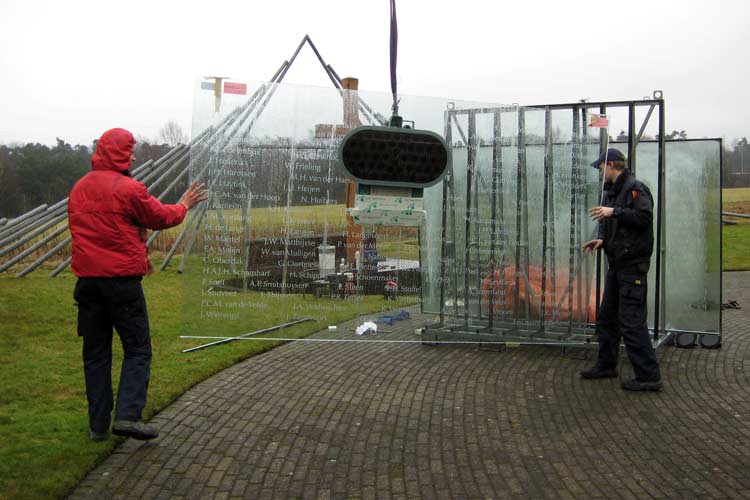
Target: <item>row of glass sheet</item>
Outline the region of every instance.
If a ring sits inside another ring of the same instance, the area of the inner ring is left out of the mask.
[[[599,133],[594,136],[579,122],[574,125],[572,112],[546,113],[544,109],[515,107],[453,112],[447,132],[453,146],[453,178],[447,181],[450,188],[440,193],[433,189],[429,194],[429,206],[440,206],[446,198],[446,243],[443,267],[430,269],[425,305],[426,310],[439,312],[441,295],[446,322],[458,326],[487,326],[490,320],[501,329],[511,327],[540,333],[561,332],[584,329],[595,317],[595,259],[583,255],[579,248],[595,236],[596,226],[588,217],[587,208],[597,204],[601,195],[598,171],[588,165],[599,153]],[[427,232],[442,230],[441,210],[429,210]],[[549,140],[545,146],[545,127]]]
[[[543,115],[540,111],[526,109],[526,147],[520,148],[516,129],[518,110],[503,109],[502,114],[510,129],[500,148],[502,154],[493,156],[492,144],[479,138],[473,176],[481,179],[471,192],[474,202],[478,201],[479,217],[469,217],[470,250],[466,252],[466,187],[469,148],[453,141],[454,198],[435,187],[427,193],[430,206],[443,206],[443,196],[448,196],[447,212],[448,242],[455,222],[455,245],[447,245],[446,266],[442,270],[439,264],[423,271],[430,276],[425,291],[425,310],[440,313],[441,283],[447,324],[457,325],[486,324],[490,313],[487,281],[492,260],[510,265],[511,269],[495,276],[514,282],[503,289],[514,294],[516,258],[520,254],[522,308],[502,301],[516,297],[499,297],[500,305],[493,304],[496,318],[532,330],[542,328],[561,331],[568,325],[580,329],[595,318],[595,261],[579,252],[581,244],[594,236],[595,226],[587,217],[586,209],[596,204],[601,189],[596,170],[588,166],[599,154],[598,137],[580,128],[577,142],[569,132],[559,133],[565,122],[573,123],[571,112],[559,123],[560,111],[554,112],[552,129],[567,142],[551,145],[551,170],[548,174],[548,211],[545,225],[544,210],[544,145],[538,145],[539,119],[528,120],[530,116]],[[660,296],[661,328],[669,331],[721,333],[721,238],[720,139],[666,141],[666,164],[662,199],[661,284]],[[654,226],[656,232],[656,212],[660,204],[657,187],[658,141],[644,141],[637,146],[635,175],[651,189],[656,203]],[[549,295],[542,324],[541,299],[530,294],[529,301],[523,292],[524,282],[530,280],[531,290],[540,289],[544,231],[547,227],[546,291]],[[655,303],[656,251],[649,275],[648,323],[653,330]],[[493,173],[497,178],[495,250],[491,250],[491,220],[485,215],[491,211]],[[427,233],[442,231],[443,221],[439,210],[431,210],[428,217]],[[569,302],[570,292],[558,283],[567,281],[569,269],[573,269],[573,302]],[[527,181],[526,202],[518,203],[518,178]],[[423,249],[428,265],[440,261],[437,249]],[[490,129],[490,125],[477,120],[477,134]],[[627,154],[627,143],[615,143],[609,145]],[[525,158],[525,173],[517,170],[519,158]],[[468,294],[470,308],[462,308]],[[557,274],[557,283],[552,283],[551,273]],[[573,315],[564,310],[572,305]],[[606,273],[606,258],[601,269]],[[517,221],[523,222],[520,233]],[[471,266],[465,265],[467,255]],[[571,182],[575,178],[578,190]]]

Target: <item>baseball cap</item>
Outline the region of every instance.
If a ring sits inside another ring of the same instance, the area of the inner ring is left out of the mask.
[[[622,152],[618,150],[613,148],[609,148],[606,152],[606,161],[626,161],[626,159]],[[602,153],[595,161],[590,164],[593,168],[598,168],[601,163],[605,162],[605,153]]]

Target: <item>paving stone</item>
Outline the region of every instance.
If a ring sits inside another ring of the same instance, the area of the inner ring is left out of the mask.
[[[582,381],[577,373],[592,363],[591,351],[537,347],[503,349],[412,344],[334,343],[290,343],[231,367],[194,387],[156,417],[162,435],[151,444],[128,440],[84,479],[68,498],[75,500],[99,498],[520,498],[750,498],[750,358],[750,273],[723,273],[723,300],[737,300],[743,309],[722,311],[723,348],[714,350],[667,347],[658,351],[666,389],[656,394],[627,393],[619,388],[620,380]],[[429,319],[413,310],[411,320],[399,322],[375,338],[414,338],[414,329]],[[619,379],[633,376],[625,358]],[[339,327],[337,336],[351,335],[350,328]]]

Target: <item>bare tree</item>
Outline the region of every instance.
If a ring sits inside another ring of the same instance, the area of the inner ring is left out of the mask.
[[[170,120],[160,129],[158,139],[164,144],[175,146],[179,144],[183,144],[187,142],[187,137],[178,123]]]

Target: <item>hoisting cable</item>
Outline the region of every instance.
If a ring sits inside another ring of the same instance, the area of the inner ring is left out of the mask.
[[[402,127],[402,119],[399,115],[398,105],[399,103],[397,92],[397,81],[396,76],[398,41],[398,35],[396,11],[395,0],[390,0],[390,69],[391,89],[393,97],[392,116],[389,125],[393,127]]]
[[[392,115],[387,126],[359,126],[349,131],[339,143],[339,159],[345,174],[364,193],[371,194],[371,186],[383,186],[413,189],[400,196],[410,196],[422,197],[421,191],[413,192],[435,185],[446,175],[450,161],[447,144],[441,136],[431,130],[417,130],[413,121],[409,120],[411,126],[403,127],[404,119],[399,113],[399,98],[397,88],[397,74],[398,31],[395,0],[390,0],[390,78],[392,97]],[[394,225],[404,225],[411,220],[410,225],[416,225],[413,219],[402,219],[400,211],[395,209],[379,220],[379,224]],[[357,216],[365,215],[354,210]]]

